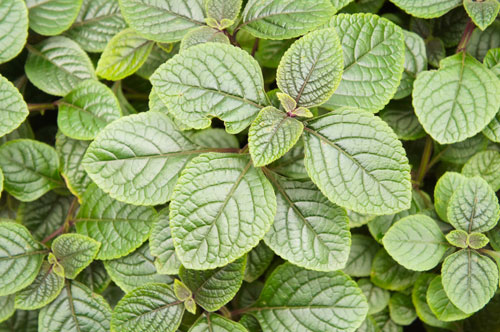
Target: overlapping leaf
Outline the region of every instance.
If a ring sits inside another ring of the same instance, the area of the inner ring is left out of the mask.
[[[474,23],[482,30],[484,30],[495,20],[498,15],[500,8],[500,3],[496,0],[485,0],[481,1],[469,0],[464,0],[464,7]]]
[[[0,75],[0,137],[5,135],[11,132],[20,126],[22,122],[26,119],[29,113],[27,105],[22,96],[13,84],[4,77]]]
[[[494,191],[498,191],[500,188],[500,152],[496,151],[488,150],[480,152],[475,155],[466,163],[462,169],[462,174],[468,177],[480,176],[487,181]]]
[[[158,214],[151,233],[150,240],[150,247],[151,255],[155,256],[154,264],[159,273],[173,275],[178,273],[181,263],[177,257],[170,229],[169,211],[167,208],[160,211]]]
[[[434,195],[435,209],[440,218],[445,221],[449,221],[448,220],[447,212],[450,199],[455,191],[463,185],[466,181],[466,177],[458,173],[454,172],[447,172],[437,181],[434,191]]]
[[[238,323],[228,319],[216,314],[213,314],[205,316],[200,316],[192,326],[188,332],[203,332],[207,331],[216,332],[249,332],[242,325]]]
[[[25,0],[29,11],[29,25],[31,29],[40,34],[50,36],[56,35],[68,29],[75,20],[82,4],[82,0]]]
[[[205,26],[201,26],[190,31],[184,36],[181,42],[180,47],[180,51],[182,51],[199,44],[210,42],[229,44],[230,42],[227,36],[223,32],[213,28]]]
[[[441,16],[462,3],[462,0],[422,0],[418,1],[408,0],[390,0],[395,4],[402,9],[411,15],[416,17],[427,18],[432,18]]]
[[[416,75],[427,68],[427,59],[425,43],[421,37],[414,33],[404,30],[403,29],[405,44],[405,58],[404,69],[401,80],[394,98],[399,99],[409,96],[412,91],[414,82]]]
[[[55,239],[52,244],[52,250],[59,263],[64,269],[64,275],[66,278],[73,279],[86,267],[94,260],[100,247],[100,243],[88,237],[78,234],[63,234]]]
[[[28,34],[28,12],[25,4],[23,0],[4,0],[0,5],[0,31],[2,31],[2,36],[0,36],[0,63],[7,62],[19,54],[25,45]]]

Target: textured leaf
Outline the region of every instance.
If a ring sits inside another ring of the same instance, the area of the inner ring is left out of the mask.
[[[470,233],[467,239],[467,242],[470,248],[475,249],[480,249],[487,245],[489,242],[489,240],[487,236],[481,233]]]
[[[77,232],[84,235],[88,236],[101,243],[101,247],[96,258],[99,259],[115,259],[126,255],[131,252],[145,242],[149,236],[151,229],[153,220],[156,214],[153,208],[142,206],[133,206],[122,203],[113,199],[103,192],[95,185],[95,184],[91,184],[82,199],[82,204],[75,219]]]
[[[117,98],[107,86],[94,80],[86,80],[77,85],[75,88],[58,103],[59,108],[58,115],[58,126],[64,135],[74,139],[83,140],[91,140],[108,124],[122,116],[121,110]]]
[[[349,223],[345,210],[329,202],[315,186],[312,182],[291,181],[284,178],[271,178],[276,189],[277,203],[277,210],[274,222],[264,238],[265,242],[273,251],[293,264],[309,269],[321,271],[332,271],[344,268],[348,259],[350,242]]]
[[[196,28],[188,32],[183,38],[180,45],[180,51],[183,51],[193,46],[204,43],[211,42],[218,43],[229,44],[230,42],[227,36],[223,32],[213,28],[205,26],[201,26],[203,27]]]
[[[1,296],[0,299],[0,323],[10,318],[14,313],[16,309],[15,308],[14,303],[15,295],[11,294],[13,295]],[[0,331],[4,331],[2,329],[2,324],[0,324]]]
[[[489,69],[498,77],[500,77],[500,48],[489,49],[483,61],[484,65]]]
[[[236,149],[240,147],[238,139],[236,136],[228,133],[222,128],[208,128],[203,130],[192,132],[191,133],[190,137],[193,142],[203,147],[210,148],[234,148]]]
[[[454,172],[447,172],[437,181],[434,191],[434,199],[435,209],[440,218],[445,221],[449,221],[448,220],[447,212],[450,199],[455,191],[463,185],[466,181],[466,177],[458,173]]]
[[[0,332],[38,332],[38,311],[32,311],[16,310],[13,316],[8,320],[0,324]]]
[[[405,43],[405,58],[404,69],[401,80],[394,98],[399,99],[409,96],[411,93],[413,88],[413,84],[417,74],[427,69],[427,58],[425,44],[424,40],[416,34],[405,30],[403,30]]]
[[[359,234],[353,234],[350,248],[349,255],[346,266],[343,270],[345,273],[353,277],[366,277],[370,276],[370,274],[374,257],[379,248],[378,244],[371,237]]]
[[[66,95],[82,81],[88,79],[96,79],[93,65],[88,56],[77,43],[65,37],[57,36],[45,40],[34,46],[29,48],[30,53],[27,58],[25,68],[26,74],[30,81],[39,89],[49,94],[60,96]]]
[[[159,2],[155,0],[119,0],[122,13],[129,26],[145,37],[155,41],[168,43],[178,41],[191,29],[199,26],[204,25],[205,12],[204,1],[200,0],[167,0]]]
[[[473,177],[465,180],[463,185],[454,192],[450,199],[447,211],[449,221],[456,229],[460,229],[469,233],[474,232],[485,232],[495,227],[500,217],[500,206],[495,193],[484,179],[477,177]]]
[[[27,117],[29,113],[28,108],[22,96],[14,85],[0,74],[0,137],[5,135],[13,131],[21,125]],[[0,16],[2,9],[0,6]]]
[[[383,311],[373,315],[372,317],[375,322],[376,325],[380,331],[389,332],[403,332],[402,327],[397,325],[396,323],[391,320],[388,310]]]
[[[368,315],[358,329],[356,329],[356,332],[380,332],[380,328],[377,325],[377,323],[372,316]]]
[[[0,5],[0,31],[2,31],[2,36],[0,36],[0,63],[6,62],[17,56],[22,50],[26,42],[28,34],[28,12],[25,4],[23,0],[4,0]]]
[[[147,112],[141,114],[124,117],[114,122],[101,131],[94,141],[89,147],[82,161],[84,167],[91,179],[112,197],[121,201],[133,204],[153,205],[162,204],[169,200],[174,186],[177,181],[180,172],[191,158],[200,152],[199,147],[190,141],[173,123],[165,114],[154,112]]]
[[[376,285],[385,289],[396,291],[401,291],[406,289],[412,285],[418,277],[419,273],[412,271],[406,269],[391,258],[391,257],[384,249],[380,249],[375,256],[372,264],[371,281]]]
[[[206,316],[202,315],[193,325],[188,332],[204,332],[208,331],[215,332],[247,332],[247,329],[240,324],[216,314],[206,315]]]
[[[481,1],[469,0],[464,0],[464,7],[474,23],[482,30],[484,30],[494,21],[498,14],[500,9],[500,3],[496,0],[485,0]]]
[[[241,256],[255,247],[269,229],[276,211],[276,202],[273,189],[261,170],[252,167],[250,159],[244,155],[211,153],[201,155],[191,161],[183,172],[175,188],[172,201],[170,205],[170,212],[172,235],[176,248],[176,252],[184,266],[191,269],[207,269],[223,266]]]
[[[111,309],[105,300],[100,295],[93,293],[85,286],[77,282],[69,282],[67,281],[62,291],[54,301],[40,311],[39,324],[39,332],[108,332],[110,329]]]
[[[357,281],[360,288],[365,296],[368,302],[369,306],[368,313],[369,315],[377,313],[385,309],[389,302],[390,296],[390,292],[384,289],[378,287],[371,283],[369,279],[361,279]]]
[[[173,291],[170,286],[162,284],[149,284],[137,288],[123,297],[118,303],[113,312],[111,326],[111,331],[116,332],[148,332],[152,331],[175,332],[181,321],[184,310],[184,306],[182,301],[177,300]]]
[[[106,46],[99,60],[96,71],[99,76],[108,80],[117,80],[122,79],[136,72],[144,63],[152,50],[153,42],[143,37],[133,30],[129,28],[122,31],[113,37]]]
[[[448,242],[454,246],[461,248],[467,248],[468,246],[468,236],[467,232],[466,232],[462,230],[453,230],[445,236]]]
[[[414,85],[413,102],[417,116],[425,129],[438,143],[445,144],[459,142],[480,132],[493,118],[500,107],[500,95],[496,92],[500,91],[500,81],[497,77],[471,56],[460,53],[445,59],[440,63],[440,69],[436,71],[429,71],[421,73],[416,80]]]
[[[251,283],[258,279],[267,269],[271,263],[274,257],[274,252],[262,241],[247,254],[247,261],[244,273],[244,280],[249,283]]]
[[[400,140],[415,140],[424,137],[426,133],[419,122],[414,112],[414,110],[409,99],[402,100],[391,101],[379,114],[380,118],[388,124]],[[413,83],[412,82],[411,87],[412,89]]]
[[[441,154],[440,160],[453,164],[462,166],[464,164],[477,153],[487,149],[488,140],[482,133],[478,133],[478,134],[472,137],[460,142],[448,145],[436,145],[436,152],[440,152]]]
[[[173,115],[183,123],[197,129],[203,129],[210,125],[212,117],[218,117],[226,123],[226,130],[230,133],[239,133],[248,126],[263,106],[267,104],[266,97],[263,87],[263,77],[258,63],[246,52],[233,46],[216,43],[207,43],[191,47],[171,59],[161,66],[151,77],[151,81],[155,90]]]
[[[166,207],[158,213],[155,223],[154,223],[150,238],[150,247],[151,255],[155,257],[154,264],[159,274],[177,275],[181,264],[181,263],[176,254],[170,228],[169,211]]]
[[[154,44],[150,54],[149,55],[146,60],[141,67],[137,70],[136,74],[141,77],[149,80],[149,78],[159,66],[178,53],[178,49],[177,44],[168,54],[164,49],[158,46],[162,44]]]
[[[29,24],[30,28],[39,34],[50,36],[56,35],[68,29],[75,20],[82,4],[82,0],[25,0],[29,11]]]
[[[414,306],[412,302],[411,295],[407,295],[399,292],[392,294],[389,303],[389,311],[391,320],[400,325],[410,325],[417,317],[416,311]]]
[[[475,155],[466,163],[462,169],[462,174],[468,177],[480,176],[487,181],[494,191],[498,191],[500,188],[500,152],[496,151],[489,150],[480,152]]]
[[[191,290],[196,303],[208,311],[216,311],[231,300],[237,293],[243,281],[244,271],[246,264],[246,255],[225,266],[216,269],[199,271],[195,270],[189,270],[181,267],[179,273],[181,279]]]
[[[500,22],[494,21],[486,30],[482,31],[479,29],[475,29],[473,33],[467,46],[467,52],[473,56],[480,61],[484,59],[489,49],[496,48],[500,47]]]
[[[480,255],[476,251],[468,249],[463,249],[445,258],[442,268],[442,284],[447,295],[451,302],[462,311],[469,314],[477,311],[486,305],[493,296],[498,287],[498,268],[494,262],[488,257]]]
[[[100,243],[88,237],[78,234],[64,234],[57,237],[52,244],[52,251],[64,269],[65,277],[73,280],[78,274],[94,260],[100,247]]]
[[[4,187],[6,191],[19,200],[27,202],[35,200],[50,190],[58,187],[62,187],[63,183],[59,175],[59,162],[57,154],[53,148],[46,144],[38,141],[25,139],[19,139],[3,144],[0,148],[0,165],[4,174]]]
[[[365,298],[355,282],[341,272],[322,272],[310,271],[285,263],[275,269],[268,279],[257,304],[251,312],[258,320],[264,331],[282,332],[300,330],[305,332],[322,331],[355,331],[362,323],[367,313],[368,305]]]
[[[342,106],[358,107],[373,112],[381,110],[389,101],[397,91],[404,68],[405,56],[405,49],[404,36],[401,29],[389,21],[370,14],[357,14],[351,15],[341,14],[333,17],[329,23],[329,27],[334,27],[339,35],[344,55],[344,69],[341,82],[334,94],[323,106],[329,109],[336,109]],[[356,42],[361,38],[367,42],[361,43]]]
[[[206,11],[207,17],[216,21],[220,27],[224,27],[224,25],[221,26],[220,23],[224,22],[224,20],[234,22],[238,16],[242,5],[242,0],[205,0]]]
[[[452,9],[458,6],[462,3],[462,0],[422,0],[418,1],[410,0],[391,0],[393,3],[402,9],[410,15],[422,18],[431,18],[438,17],[443,15]]]
[[[86,268],[79,274],[75,280],[85,285],[93,292],[97,293],[101,293],[107,288],[111,281],[111,280],[104,267],[102,261],[96,260]]]
[[[313,181],[331,201],[341,206],[360,213],[385,214],[398,212],[409,208],[411,195],[409,167],[404,150],[393,132],[386,123],[367,112],[358,110],[344,109],[309,122],[304,134],[305,146],[305,158],[304,162],[308,173]],[[331,168],[332,163],[337,166]]]
[[[459,309],[450,301],[445,292],[442,284],[442,280],[441,276],[436,276],[431,282],[427,291],[427,302],[430,308],[435,315],[441,320],[446,322],[451,321],[461,320],[466,318],[470,315],[463,312]]]
[[[331,5],[329,0],[319,0],[315,1],[301,0],[251,0],[247,2],[242,14],[242,27],[256,37],[266,39],[288,39],[300,36],[312,30],[326,22],[331,16],[335,14],[335,8]]]
[[[357,228],[367,224],[368,223],[375,218],[375,215],[358,213],[350,210],[347,210],[347,214],[349,221],[349,226],[352,230],[352,228]]]

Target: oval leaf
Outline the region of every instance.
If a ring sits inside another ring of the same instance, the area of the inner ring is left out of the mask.
[[[52,244],[52,251],[58,260],[58,262],[64,269],[65,278],[73,279],[86,267],[95,259],[100,247],[100,243],[86,236],[78,234],[64,234],[57,237]]]
[[[151,255],[155,257],[154,264],[159,273],[164,274],[173,275],[178,274],[181,263],[176,254],[170,228],[169,211],[167,207],[158,213],[155,223],[154,223],[150,238],[150,247]]]
[[[4,0],[0,5],[0,31],[2,31],[2,36],[0,36],[0,63],[6,62],[17,56],[22,50],[26,42],[28,34],[28,12],[24,0]]]
[[[393,3],[411,15],[416,17],[425,18],[433,18],[438,17],[443,15],[452,9],[458,6],[462,3],[462,0],[422,0],[418,1],[410,0],[391,0]]]
[[[75,20],[82,4],[82,0],[25,0],[29,11],[29,25],[32,30],[42,35],[51,36],[59,34],[68,29]]]
[[[445,221],[448,221],[447,212],[448,207],[450,199],[455,191],[463,185],[466,181],[466,177],[458,173],[454,172],[447,172],[437,181],[434,191],[434,197],[435,209],[440,218]]]
[[[461,320],[466,318],[470,316],[470,315],[463,312],[459,309],[450,301],[445,292],[442,284],[442,280],[441,276],[436,276],[431,282],[427,291],[427,302],[430,308],[439,320],[446,321],[446,322],[451,321]]]
[[[496,151],[489,150],[480,152],[475,155],[463,166],[462,170],[462,174],[468,177],[480,176],[487,181],[494,191],[498,191],[500,188],[500,152]]]
[[[13,131],[21,125],[27,117],[29,113],[27,105],[22,96],[14,85],[0,74],[0,137],[1,137]],[[1,11],[0,16],[1,18]]]

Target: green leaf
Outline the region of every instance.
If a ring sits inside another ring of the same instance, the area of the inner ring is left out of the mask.
[[[275,269],[267,280],[258,302],[254,307],[251,312],[258,320],[264,331],[291,331],[299,329],[304,332],[323,331],[353,331],[362,324],[368,310],[368,305],[365,298],[356,283],[343,273],[339,271],[331,272],[320,272],[307,270],[285,263]]]
[[[317,30],[309,33],[294,43],[283,56],[278,67],[276,80],[279,88],[294,99],[298,106],[309,107],[320,105],[329,99],[337,88],[342,77],[343,65],[342,48],[338,37],[334,28]]]
[[[119,0],[122,13],[129,26],[145,37],[154,41],[167,43],[179,41],[190,30],[199,26],[204,25],[205,17],[205,12],[204,1],[200,0],[167,0],[159,2],[155,0]]]
[[[404,36],[402,30],[390,21],[371,14],[357,14],[351,15],[341,14],[333,17],[327,26],[335,28],[340,38],[344,57],[344,69],[341,82],[334,94],[322,107],[330,109],[336,109],[342,106],[358,107],[372,112],[376,112],[382,109],[396,93],[404,70],[405,54]],[[355,42],[361,37],[367,42],[361,43]]]
[[[447,296],[444,290],[441,276],[437,276],[430,282],[429,287],[427,291],[427,302],[429,307],[439,320],[447,322],[452,321],[461,320],[466,318],[470,316],[459,309],[453,304]]]
[[[237,136],[227,133],[223,128],[208,128],[203,130],[191,132],[190,137],[193,142],[203,147],[210,148],[231,148],[238,149],[240,146]]]
[[[16,310],[14,304],[15,295],[11,295],[5,296],[1,296],[0,299],[0,323],[8,319],[13,315]],[[0,324],[0,331],[4,331],[2,329],[2,324]]]
[[[422,0],[418,1],[410,0],[390,0],[397,6],[402,9],[410,15],[422,18],[433,18],[438,17],[443,15],[452,9],[459,6],[462,2],[462,0]]]
[[[64,288],[57,298],[51,303],[40,311],[39,322],[39,332],[107,332],[110,330],[111,310],[108,303],[100,295],[93,293],[85,286],[77,282],[72,282],[66,281]]]
[[[230,44],[229,38],[221,31],[206,26],[202,26],[194,29],[188,32],[183,38],[180,45],[180,50],[181,52],[193,46],[204,43],[211,42],[217,43]]]
[[[163,204],[169,200],[180,172],[191,158],[200,152],[199,147],[190,141],[185,133],[181,132],[165,114],[154,112],[148,112],[121,118],[112,123],[102,130],[88,149],[82,161],[84,167],[91,179],[112,197],[118,200],[132,204],[153,205]]]
[[[242,27],[256,37],[266,39],[288,39],[297,37],[315,29],[325,23],[336,11],[331,4],[329,0],[319,0],[315,1],[301,0],[249,0],[244,9],[242,15]]]
[[[402,100],[392,100],[379,114],[380,118],[388,124],[400,140],[414,140],[422,138],[426,134],[414,112],[414,110],[409,99]],[[413,81],[411,84],[411,89],[413,86]]]
[[[4,178],[3,173],[0,167],[0,196],[1,198],[1,194],[3,190],[3,186]]]
[[[366,277],[370,276],[372,265],[373,260],[377,251],[378,251],[379,247],[376,241],[371,237],[359,234],[353,234],[352,237],[348,260],[347,261],[346,266],[343,270],[345,273],[353,277]]]
[[[158,272],[158,273],[171,275],[178,274],[181,263],[176,254],[173,240],[171,235],[169,215],[169,211],[167,207],[158,213],[155,223],[154,223],[150,238],[150,247],[151,255],[155,257],[154,264]]]
[[[408,270],[394,261],[388,253],[384,249],[380,249],[375,256],[372,264],[371,281],[376,285],[382,288],[395,291],[401,291],[406,289],[411,286],[415,282],[419,275],[419,273]]]
[[[249,125],[256,115],[267,103],[261,70],[257,62],[246,52],[233,46],[216,43],[205,43],[188,48],[165,63],[151,76],[152,85],[173,116],[185,124],[196,129],[202,129],[210,126],[212,117],[218,117],[226,123],[226,130],[230,133],[239,133]]]
[[[170,212],[172,236],[176,247],[176,252],[184,266],[191,269],[208,269],[226,265],[247,252],[257,245],[271,226],[276,210],[276,201],[272,187],[260,169],[253,168],[249,157],[244,155],[211,153],[201,155],[190,162],[181,175],[174,190],[173,199],[170,205]]]
[[[389,301],[389,311],[391,320],[400,325],[410,325],[417,317],[416,311],[414,306],[412,302],[411,295],[408,295],[398,292],[393,293]]]
[[[231,300],[236,294],[240,288],[243,281],[244,271],[246,264],[246,255],[229,264],[219,268],[211,270],[205,270],[201,271],[184,269],[183,265],[180,269],[179,275],[184,284],[190,288],[193,294],[193,297],[197,303],[206,310],[211,312],[216,311]]]
[[[142,66],[137,70],[136,74],[141,77],[149,80],[149,78],[159,66],[178,53],[178,48],[176,44],[175,51],[173,48],[169,53],[159,46],[160,44],[154,44],[151,52]]]
[[[410,168],[401,144],[387,124],[373,115],[365,111],[349,109],[342,109],[309,122],[304,134],[305,148],[305,167],[312,180],[331,201],[341,206],[360,213],[383,214],[395,213],[409,208],[411,199]]]
[[[482,130],[494,117],[500,107],[500,95],[496,92],[500,91],[500,80],[484,66],[471,56],[459,53],[441,61],[439,70],[420,73],[415,81],[413,95],[413,103],[417,116],[425,129],[438,143],[445,144],[458,142],[473,136]]]
[[[88,287],[91,291],[97,293],[101,293],[107,288],[111,281],[111,279],[107,273],[102,262],[97,260],[96,260],[86,268],[79,274],[75,280],[82,283]]]
[[[491,49],[500,47],[500,40],[499,36],[500,28],[500,22],[494,21],[486,30],[482,31],[478,28],[474,30],[467,46],[467,52],[473,56],[480,61],[483,61],[487,53]]]
[[[126,24],[120,12],[118,0],[83,0],[83,4],[77,17],[71,28],[64,33],[79,44],[85,51],[92,52],[102,52],[111,38],[122,30],[126,28]]]
[[[101,247],[96,258],[102,260],[119,258],[128,254],[145,242],[150,234],[152,223],[156,215],[154,209],[150,207],[128,205],[112,199],[94,184],[91,184],[88,188],[82,200],[82,204],[75,219],[77,232],[84,235],[88,236],[101,243]]]
[[[448,247],[445,237],[436,223],[432,218],[422,214],[416,214],[401,219],[390,228],[384,236],[382,241],[387,252],[401,265],[408,269],[418,271],[424,271],[432,269],[439,264]]]
[[[414,82],[417,74],[427,69],[427,59],[425,43],[421,37],[415,33],[403,30],[405,43],[405,56],[404,69],[401,80],[394,98],[399,99],[409,96],[412,91]]]
[[[50,252],[48,256],[48,263],[52,265],[51,268],[55,274],[59,276],[64,278],[65,274],[63,266],[61,265],[55,255],[51,252]]]
[[[281,58],[294,41],[293,39],[283,40],[270,40],[264,39],[259,41],[259,48],[255,54],[255,57],[259,62],[262,67],[273,68],[278,68]]]
[[[383,311],[373,315],[372,317],[375,322],[376,325],[380,331],[389,332],[403,332],[402,327],[397,325],[396,323],[391,320],[388,310]]]
[[[349,222],[345,210],[331,203],[316,187],[312,182],[285,180],[287,179],[270,177],[276,189],[277,205],[277,210],[273,225],[264,238],[267,245],[276,253],[291,263],[308,269],[320,271],[334,271],[344,268],[348,259],[350,242]]]
[[[380,332],[380,328],[377,325],[377,323],[372,316],[368,315],[358,329],[356,329],[356,332]]]
[[[206,11],[207,17],[216,20],[219,24],[224,20],[236,21],[242,5],[242,0],[205,0]],[[221,26],[222,29],[227,27]]]
[[[26,310],[32,310],[42,308],[54,300],[60,293],[64,285],[64,278],[56,274],[53,266],[46,262],[44,262],[35,280],[27,287],[16,293],[15,300],[15,304],[16,308]]]
[[[22,50],[26,42],[28,34],[28,12],[25,4],[23,0],[5,0],[0,5],[0,31],[2,31],[2,35],[0,38],[0,63],[4,63],[7,62],[18,55]]]
[[[277,109],[272,106],[269,106],[262,109],[257,117],[253,122],[249,130],[249,139],[248,137],[249,150],[255,167],[262,167],[280,158],[294,146],[301,136],[304,127],[302,123],[290,116],[286,113]]]
[[[446,238],[449,243],[456,247],[463,248],[467,248],[468,246],[468,233],[462,230],[452,230],[451,232],[446,235]]]
[[[274,257],[274,252],[262,241],[247,254],[247,261],[245,269],[244,278],[245,282],[251,283],[257,280],[267,269],[271,263]]]
[[[349,226],[352,230],[352,228],[357,228],[367,224],[368,223],[375,218],[375,215],[358,213],[351,210],[346,210],[349,221]]]
[[[57,121],[59,128],[63,134],[71,138],[81,140],[92,140],[106,125],[119,118],[122,114],[117,98],[107,86],[95,80],[86,80],[77,85],[75,88],[58,103],[59,108]]]
[[[22,96],[13,84],[1,75],[0,76],[0,137],[12,132],[24,122],[29,113],[28,108]],[[1,6],[0,8],[0,18],[1,16]]]
[[[174,292],[177,298],[181,301],[185,301],[190,298],[192,297],[192,293],[190,289],[178,279],[175,279],[174,282],[173,286]]]
[[[464,312],[469,314],[477,311],[486,305],[493,296],[498,287],[498,268],[494,262],[488,257],[480,255],[476,251],[468,249],[464,249],[447,257],[442,266],[442,284],[448,297],[454,305]]]
[[[486,150],[488,147],[488,140],[481,132],[479,134],[460,142],[449,145],[440,146],[440,145],[435,144],[436,150],[441,155],[440,160],[449,163],[454,164],[457,170],[478,152]]]
[[[177,300],[171,287],[163,284],[149,284],[137,288],[123,297],[118,303],[113,312],[111,324],[111,331],[116,332],[148,332],[152,331],[175,332],[180,324],[184,310],[184,306],[182,301]]]
[[[75,20],[82,4],[82,0],[25,0],[29,11],[29,25],[32,30],[41,35],[51,36],[59,34],[68,29]]]
[[[489,49],[483,61],[484,65],[489,69],[498,77],[500,77],[500,48]]]
[[[385,309],[389,302],[390,296],[390,292],[384,289],[378,287],[371,283],[369,279],[360,279],[357,283],[368,301],[369,307],[368,313],[369,315],[377,313]]]
[[[446,57],[446,51],[444,43],[440,38],[430,36],[426,41],[426,52],[428,60],[428,64],[434,67],[439,67],[439,63]]]
[[[0,168],[2,168],[4,175],[4,187],[6,191],[17,199],[26,202],[35,200],[50,190],[58,187],[62,187],[63,183],[59,175],[59,161],[56,151],[50,146],[44,143],[38,141],[26,139],[19,139],[3,144],[0,148]]]
[[[82,81],[88,79],[96,79],[93,65],[87,54],[81,48],[77,43],[65,37],[57,36],[45,40],[34,46],[28,46],[30,52],[26,61],[25,67],[25,71],[28,78],[35,86],[46,93],[58,96],[63,96],[67,94]]]
[[[487,236],[481,233],[472,233],[468,235],[467,242],[469,247],[473,249],[480,249],[487,245],[489,242],[489,240]]]
[[[211,314],[209,315],[201,315],[188,331],[189,332],[204,332],[208,331],[215,332],[248,332],[246,328],[241,325],[241,324],[228,319],[216,314]]]
[[[435,209],[440,218],[445,221],[448,221],[447,212],[450,199],[455,191],[463,185],[466,181],[466,177],[458,173],[454,172],[447,172],[442,176],[440,177],[436,184],[434,191],[434,199]]]
[[[484,0],[480,1],[474,0],[464,0],[464,7],[474,23],[482,30],[484,30],[494,21],[498,14],[500,9],[500,3],[496,0]]]
[[[450,199],[447,211],[449,221],[456,229],[460,229],[469,233],[474,232],[485,232],[495,227],[500,217],[500,206],[495,193],[485,180],[479,177],[475,177],[466,179],[463,185],[454,192]]]
[[[57,237],[52,244],[52,251],[64,269],[65,275],[66,278],[73,279],[86,267],[94,260],[99,250],[101,244],[98,242],[86,236],[78,234],[64,234]]]
[[[498,191],[500,188],[500,152],[491,150],[486,150],[488,151],[483,151],[476,154],[463,166],[462,170],[462,174],[468,177],[480,176],[487,181],[494,191]]]

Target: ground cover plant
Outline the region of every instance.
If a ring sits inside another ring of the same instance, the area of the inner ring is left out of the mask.
[[[498,198],[500,179],[500,2],[491,0],[1,0],[0,9],[0,332],[201,332],[456,331],[499,332],[500,208]]]

